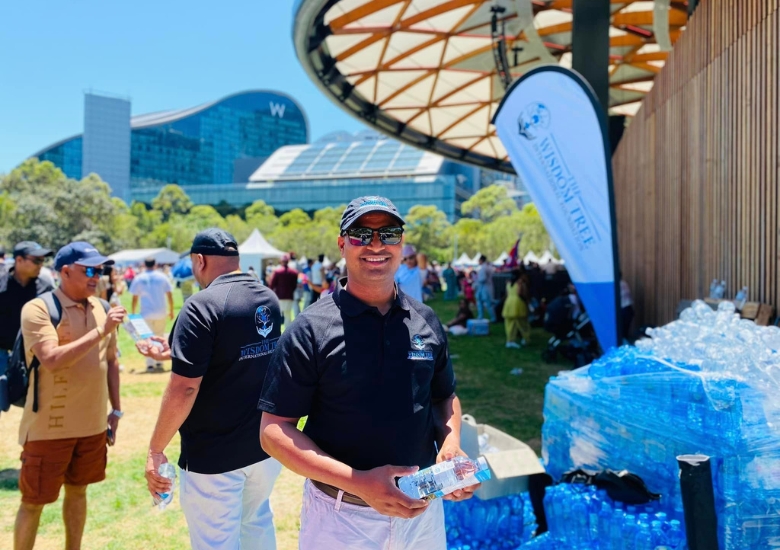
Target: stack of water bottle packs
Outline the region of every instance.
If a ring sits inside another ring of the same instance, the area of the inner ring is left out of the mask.
[[[503,549],[514,550],[533,537],[537,529],[536,518],[527,493],[520,494],[486,500],[475,498],[459,502],[444,501],[445,518],[448,550],[498,550]]]
[[[555,486],[548,487],[545,494],[544,505],[548,531],[522,546],[522,550],[656,550],[660,548],[667,550],[683,550],[687,548],[681,520],[672,518],[656,503],[641,505],[628,505],[612,500],[604,490],[598,490],[593,486],[563,483]]]
[[[712,457],[713,479],[721,549],[731,550],[764,549],[780,540],[780,328],[756,326],[752,321],[741,320],[731,302],[722,302],[716,312],[700,300],[682,313],[680,319],[663,327],[648,330],[648,339],[611,351],[591,365],[553,378],[547,386],[544,405],[543,458],[548,473],[555,479],[572,470],[628,470],[642,477],[650,491],[663,495],[655,510],[680,519],[682,511],[676,456],[698,452]]]

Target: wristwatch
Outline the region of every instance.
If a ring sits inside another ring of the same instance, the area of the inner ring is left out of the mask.
[[[110,413],[112,415],[116,416],[116,417],[121,419],[124,415],[124,412],[120,410],[112,409]]]

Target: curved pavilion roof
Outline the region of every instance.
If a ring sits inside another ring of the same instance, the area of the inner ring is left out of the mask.
[[[491,7],[498,5],[507,8],[500,18],[504,24],[507,55],[513,79],[544,63],[571,66],[572,0],[297,0],[294,34],[297,55],[314,81],[349,112],[390,135],[450,157],[513,173],[513,169],[490,121],[505,91],[494,62],[491,34]],[[687,21],[686,3],[673,0],[638,1],[611,0],[610,55],[610,113],[634,115]]]

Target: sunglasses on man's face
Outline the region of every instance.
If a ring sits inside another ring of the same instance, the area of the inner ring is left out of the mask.
[[[102,273],[102,267],[85,267],[84,270],[85,275],[89,278],[99,277]]]
[[[387,245],[397,245],[401,243],[404,231],[402,227],[393,226],[376,229],[364,227],[358,227],[350,228],[342,232],[342,236],[347,236],[349,243],[353,246],[366,246],[370,245],[373,239],[374,233],[377,233],[382,244]]]
[[[26,255],[25,259],[32,262],[37,265],[43,265],[45,261],[45,258],[41,257],[27,257]]]

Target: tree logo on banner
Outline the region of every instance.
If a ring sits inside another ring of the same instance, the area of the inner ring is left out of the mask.
[[[544,104],[535,102],[527,106],[521,113],[518,119],[519,134],[527,139],[532,140],[536,138],[540,129],[546,129],[549,127],[551,116],[549,109]]]

